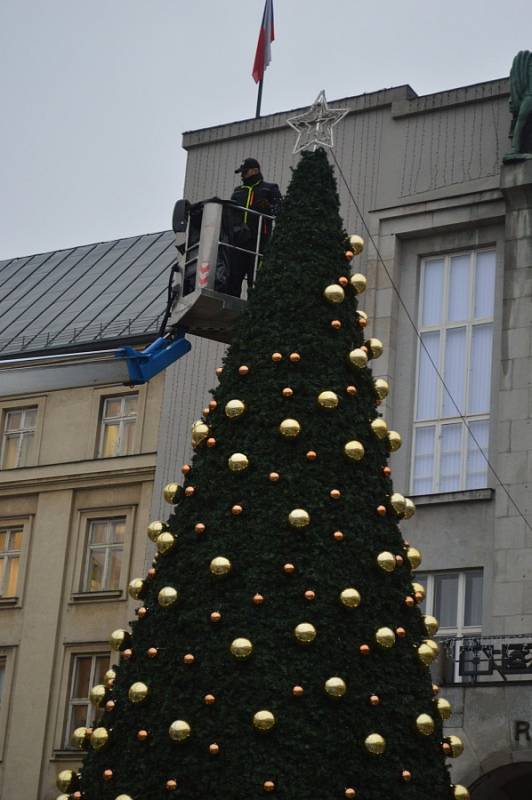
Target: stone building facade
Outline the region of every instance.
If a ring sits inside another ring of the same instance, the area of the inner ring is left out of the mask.
[[[338,184],[346,230],[363,234],[368,244],[355,265],[369,280],[360,304],[369,317],[368,333],[382,340],[386,349],[373,370],[390,382],[391,392],[382,408],[390,427],[401,432],[404,446],[390,459],[396,489],[414,498],[418,514],[403,525],[405,536],[424,553],[417,579],[426,586],[426,610],[440,618],[441,655],[434,672],[454,710],[446,729],[464,740],[465,754],[451,762],[453,781],[470,786],[472,800],[522,800],[530,795],[532,780],[532,527],[529,486],[532,476],[532,166],[528,161],[503,165],[509,126],[507,79],[418,97],[409,85],[337,101],[350,112],[335,130]],[[104,519],[123,518],[140,533],[149,517],[163,517],[162,488],[190,456],[190,427],[205,405],[224,346],[192,336],[192,351],[146,388],[146,428],[139,451],[124,458],[94,459],[103,421],[94,388],[71,390],[46,399],[41,448],[37,465],[0,473],[0,529],[17,523],[32,547],[21,557],[17,599],[0,600],[0,638],[5,666],[0,731],[3,737],[3,793],[12,800],[55,798],[51,780],[56,768],[76,755],[65,751],[65,732],[76,704],[83,706],[84,697],[75,697],[75,656],[87,657],[83,669],[101,670],[107,633],[132,616],[120,584],[120,597],[81,597],[93,509],[116,509]],[[276,180],[284,191],[289,181],[294,137],[286,122],[292,111],[184,134],[183,145],[188,153],[185,195],[190,201],[231,194],[236,166],[248,155],[259,159],[267,180]],[[145,258],[145,280],[156,282],[170,262],[172,234],[159,234],[156,259],[141,254],[149,237],[120,243],[122,264]],[[127,556],[131,576],[141,573],[151,554],[144,537],[134,535]],[[161,314],[163,277],[158,290],[136,313]],[[154,336],[155,321],[132,329]],[[37,733],[29,742],[28,726],[33,718]],[[430,360],[436,363],[448,390],[441,383]]]

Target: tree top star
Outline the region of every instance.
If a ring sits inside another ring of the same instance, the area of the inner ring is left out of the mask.
[[[325,91],[322,90],[310,108],[305,112],[288,119],[287,124],[299,133],[293,151],[294,155],[302,150],[320,146],[332,148],[334,145],[333,128],[348,113],[348,109],[335,109],[329,108],[325,97]]]

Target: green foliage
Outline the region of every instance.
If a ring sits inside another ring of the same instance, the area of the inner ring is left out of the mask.
[[[388,442],[377,439],[369,425],[377,415],[371,370],[352,367],[347,353],[364,342],[363,329],[357,325],[355,292],[347,285],[344,302],[333,305],[323,298],[324,287],[349,274],[335,181],[324,151],[304,154],[294,174],[270,248],[213,397],[218,407],[206,419],[217,446],[199,446],[184,486],[195,486],[193,497],[181,495],[168,525],[177,538],[175,548],[156,559],[157,575],[147,582],[143,600],[149,614],[133,624],[132,658],[121,665],[113,695],[117,709],[103,716],[111,741],[101,752],[87,755],[81,780],[84,800],[113,800],[122,792],[137,800],[162,800],[174,795],[164,787],[169,778],[178,781],[175,796],[183,800],[250,800],[264,797],[263,781],[275,782],[273,797],[285,800],[342,800],[346,787],[355,787],[359,800],[449,800],[452,795],[441,749],[442,727],[433,699],[429,670],[419,662],[415,649],[426,636],[419,609],[406,607],[404,597],[412,591],[408,560],[391,574],[378,569],[375,558],[383,549],[405,557],[405,547],[389,502],[393,484],[382,474],[388,455]],[[408,631],[390,650],[375,644],[375,631],[382,626]],[[193,732],[185,744],[171,742],[167,728],[176,719],[187,720]],[[258,733],[251,718],[260,709],[272,710],[278,723],[269,733]],[[300,622],[311,622],[318,632],[315,642],[305,646],[297,642],[292,630]],[[229,651],[236,637],[250,638],[255,648],[250,659],[238,660]],[[139,705],[128,702],[128,687],[138,679],[150,686],[149,698]],[[376,731],[386,738],[385,754],[374,756],[363,747],[366,736]],[[345,696],[334,700],[324,692],[324,682],[336,675],[348,684]],[[347,609],[338,601],[341,590],[355,586],[363,597],[359,608]],[[212,558],[225,555],[232,563],[230,575],[215,578],[208,569]],[[285,417],[298,419],[302,431],[295,440],[282,437],[277,428]],[[180,598],[171,608],[160,608],[156,597],[163,586],[175,586]],[[415,719],[421,712],[433,716],[437,730],[430,737],[417,733]],[[310,526],[298,530],[288,524],[288,513],[296,507],[308,510]],[[344,444],[353,438],[363,443],[366,455],[358,463],[344,456]],[[233,474],[226,463],[234,451],[248,455],[249,469]],[[317,396],[322,390],[336,391],[340,403],[334,410],[318,407]],[[224,404],[237,397],[247,405],[244,415],[228,420]],[[150,731],[147,742],[136,741],[139,728]],[[113,779],[106,784],[101,776],[105,768],[113,769]],[[301,698],[291,695],[294,684],[305,688]],[[182,662],[187,652],[196,656],[192,666]],[[199,521],[207,526],[199,537],[193,529]],[[213,706],[203,703],[206,693],[217,697]],[[282,571],[288,561],[296,566],[293,575]],[[412,771],[412,782],[402,781],[402,770]],[[262,605],[251,602],[256,592],[265,596]],[[235,503],[244,506],[238,517],[230,512]],[[343,322],[340,331],[330,328],[333,318]],[[293,388],[293,398],[282,397],[283,387]],[[370,655],[360,655],[359,646],[370,644]],[[147,657],[148,647],[158,647],[157,658]],[[375,510],[381,503],[389,510],[383,518]],[[209,754],[210,743],[219,744],[219,755]],[[376,707],[368,699],[375,692],[382,700]],[[284,356],[278,364],[271,361],[274,350]],[[301,360],[293,364],[287,356],[298,351]],[[331,489],[341,490],[340,500],[330,499]],[[356,397],[345,392],[348,384],[358,388]],[[277,483],[268,479],[271,470],[281,474]],[[305,600],[306,589],[316,592],[314,601]],[[250,373],[242,377],[237,368],[247,364]],[[223,615],[218,623],[209,618],[214,610]],[[318,454],[313,462],[305,457],[310,449]],[[332,537],[338,529],[345,534],[341,542]]]

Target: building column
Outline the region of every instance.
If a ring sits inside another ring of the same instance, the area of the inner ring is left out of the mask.
[[[26,573],[23,600],[23,625],[13,684],[10,717],[6,750],[3,796],[12,800],[19,800],[39,797],[40,778],[44,760],[49,760],[50,753],[42,752],[49,722],[48,703],[42,700],[49,698],[58,641],[58,628],[64,590],[65,556],[68,552],[68,537],[71,520],[73,491],[54,491],[40,494],[30,548],[29,561]]]

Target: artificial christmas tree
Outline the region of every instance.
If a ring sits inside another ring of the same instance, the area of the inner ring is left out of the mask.
[[[111,645],[120,651],[120,665],[92,695],[104,715],[93,732],[76,731],[77,745],[89,748],[80,778],[63,772],[59,787],[82,800],[162,800],[173,796],[189,800],[251,800],[269,793],[284,800],[414,800],[467,798],[464,787],[451,787],[444,759],[461,751],[461,741],[443,736],[441,720],[449,715],[449,704],[435,696],[428,667],[435,657],[437,621],[421,615],[422,587],[412,583],[411,569],[420,563],[419,552],[403,542],[397,522],[414,511],[413,504],[394,491],[386,456],[401,443],[399,435],[389,430],[376,408],[389,391],[385,379],[374,380],[368,363],[383,350],[378,339],[365,340],[365,314],[357,308],[357,296],[366,287],[363,275],[350,275],[350,259],[361,243],[356,236],[347,258],[335,181],[324,151],[304,152],[291,183],[272,242],[206,414],[192,429],[196,452],[191,466],[185,465],[183,486],[169,485],[166,494],[176,507],[168,523],[152,523],[149,532],[159,551],[148,577],[131,581],[130,592],[142,602],[132,632],[114,631]]]

